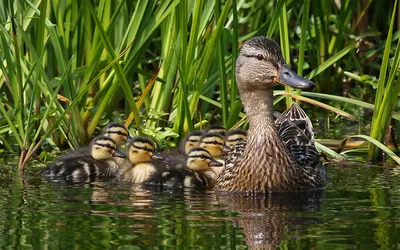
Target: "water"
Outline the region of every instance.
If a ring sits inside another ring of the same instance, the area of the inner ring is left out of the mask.
[[[211,191],[204,192],[193,190],[178,191],[164,190],[150,190],[121,183],[111,183],[97,182],[89,184],[68,186],[50,183],[38,176],[41,168],[34,168],[22,178],[2,172],[0,182],[0,249],[275,249],[400,249],[400,168],[347,164],[343,166],[327,165],[330,182],[325,191],[309,193],[283,194],[273,194],[263,198],[256,198],[217,194]]]

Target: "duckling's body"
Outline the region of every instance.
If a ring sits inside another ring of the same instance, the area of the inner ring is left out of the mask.
[[[199,147],[193,147],[187,154],[187,158],[185,162],[181,161],[175,162],[175,168],[166,168],[164,164],[164,166],[157,167],[157,172],[153,173],[149,179],[145,183],[145,185],[154,186],[160,186],[178,188],[188,187],[197,188],[207,188],[212,187],[214,181],[209,178],[206,173],[209,169],[210,166],[217,166],[222,167],[222,164],[215,160],[206,149]]]
[[[157,159],[155,160],[163,159],[163,157],[155,151],[155,147],[153,142],[147,138],[143,137],[136,137],[131,140],[128,150],[129,159],[130,163],[126,165],[122,171],[120,179],[123,181],[129,182],[135,184],[141,184],[147,180],[153,173],[157,171],[156,167],[151,161],[151,159]]]
[[[249,121],[248,137],[245,141],[237,143],[226,158],[226,165],[218,177],[215,189],[226,191],[241,191],[249,193],[280,191],[293,191],[314,189],[323,187],[327,181],[325,170],[320,161],[312,139],[307,135],[293,122],[288,119],[281,121],[279,125],[280,132],[276,130],[273,114],[273,96],[272,87],[278,82],[296,88],[305,89],[315,87],[314,83],[304,78],[297,76],[285,63],[278,44],[273,40],[262,37],[256,37],[248,40],[242,47],[236,66],[236,75],[238,87],[243,105]]]
[[[93,139],[87,148],[83,148],[67,153],[63,155],[53,162],[40,174],[50,180],[56,181],[79,182],[90,181],[100,177],[109,178],[117,176],[120,166],[117,162],[114,157],[125,157],[118,149],[114,140],[105,136],[98,136]]]

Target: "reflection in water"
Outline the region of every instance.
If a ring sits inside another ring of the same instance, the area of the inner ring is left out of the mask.
[[[56,249],[62,247],[68,249],[155,249],[215,249],[219,248],[238,249],[261,249],[360,248],[364,249],[395,248],[400,244],[399,233],[400,215],[400,170],[391,168],[346,166],[342,168],[328,167],[331,182],[325,191],[306,193],[272,194],[265,197],[251,197],[206,191],[186,190],[154,190],[128,184],[99,182],[77,185],[67,185],[50,183],[42,179],[35,173],[27,174],[24,179],[7,176],[0,176],[0,248],[13,249],[22,248],[47,249]]]
[[[219,195],[218,200],[223,203],[227,204],[231,204],[230,210],[240,213],[241,216],[233,218],[235,225],[241,228],[246,237],[245,239],[249,249],[274,249],[286,235],[289,227],[298,224],[307,224],[316,223],[316,219],[303,219],[294,217],[290,212],[315,212],[320,210],[320,199],[323,195],[323,191],[314,191],[316,192],[298,193],[275,193],[267,195],[264,197],[252,197],[237,195]]]

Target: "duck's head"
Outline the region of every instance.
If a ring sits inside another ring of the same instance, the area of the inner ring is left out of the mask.
[[[225,136],[225,135],[227,131],[228,130],[224,127],[220,125],[212,125],[208,126],[204,131],[206,132],[213,133],[221,134],[219,135]]]
[[[135,137],[130,140],[129,149],[128,147],[129,155],[129,159],[131,163],[136,164],[150,161],[152,159],[163,160],[164,158],[162,155],[155,151],[155,147],[153,142],[149,139],[144,137]]]
[[[89,146],[90,146],[91,154],[94,159],[99,160],[105,160],[113,158],[111,157],[116,157],[125,158],[125,155],[120,151],[119,151],[116,143],[112,138],[105,136],[101,135],[92,139]]]
[[[264,37],[253,37],[245,42],[242,47],[236,63],[236,75],[238,87],[240,92],[252,92],[265,89],[270,89],[276,84],[280,84],[299,89],[311,89],[316,86],[313,82],[305,78],[298,76],[286,63],[282,55],[279,45],[274,40]]]
[[[225,143],[228,147],[232,148],[236,143],[247,138],[247,131],[246,131],[242,129],[236,129],[228,132],[227,133],[225,137]]]
[[[208,150],[212,157],[218,158],[219,157],[224,153],[226,153],[230,151],[230,147],[229,149],[225,144],[224,138],[219,134],[215,133],[206,133],[200,138],[199,147],[206,149],[207,150]]]
[[[191,149],[197,146],[198,146],[201,136],[205,133],[203,132],[198,130],[194,130],[187,134],[183,140],[182,147],[181,145],[183,151],[187,154],[189,151]]]
[[[211,154],[206,149],[199,147],[193,147],[187,154],[187,163],[186,163],[188,168],[195,171],[204,171],[208,169],[208,168],[212,166],[217,167],[221,167],[224,165],[212,158]]]
[[[117,144],[117,145],[121,145],[121,144],[126,142],[127,140],[131,138],[131,137],[128,130],[125,125],[115,122],[110,122],[103,130],[103,134],[113,139]]]

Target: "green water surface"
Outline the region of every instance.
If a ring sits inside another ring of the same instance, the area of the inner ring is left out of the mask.
[[[212,191],[180,190],[151,190],[127,184],[98,182],[80,185],[66,185],[50,183],[39,176],[41,168],[37,167],[20,178],[16,175],[3,175],[0,179],[0,249],[276,249],[393,249],[400,248],[400,168],[348,164],[344,166],[327,165],[330,182],[324,191],[305,193],[281,194],[271,194],[266,197],[249,197],[219,194]]]

